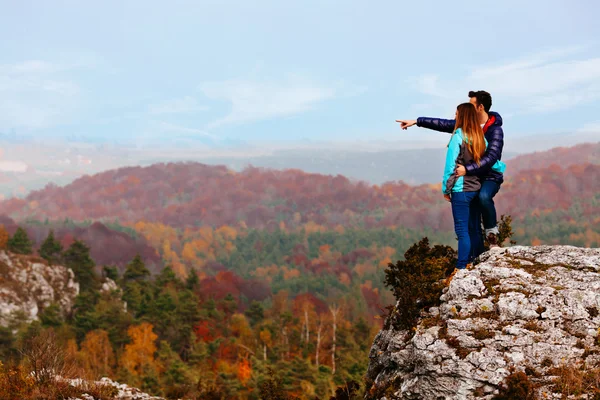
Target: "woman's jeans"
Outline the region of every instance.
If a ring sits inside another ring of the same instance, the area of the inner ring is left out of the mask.
[[[500,189],[500,184],[494,181],[489,180],[485,180],[482,184],[479,194],[479,202],[481,209],[486,236],[490,233],[499,234],[499,231],[497,225],[497,216],[495,206],[493,199]]]
[[[451,195],[452,212],[454,220],[455,232],[458,238],[458,259],[456,268],[463,269],[478,256],[483,252],[483,244],[481,226],[481,207],[478,198],[478,192],[453,192]]]

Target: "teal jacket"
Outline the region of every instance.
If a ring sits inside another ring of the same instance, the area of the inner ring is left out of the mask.
[[[454,132],[448,145],[442,185],[442,190],[444,194],[449,194],[452,192],[466,192],[479,191],[481,187],[481,181],[479,177],[475,176],[465,176],[457,177],[456,170],[457,165],[466,165],[473,161],[473,155],[468,151],[467,143],[460,128]],[[492,167],[493,171],[503,174],[506,168],[506,164],[498,159]],[[487,148],[487,139],[485,142]]]

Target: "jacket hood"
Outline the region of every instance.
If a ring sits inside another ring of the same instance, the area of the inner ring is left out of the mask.
[[[491,111],[488,113],[489,117],[492,117],[492,115],[495,119],[494,123],[490,126],[502,126],[503,121],[501,116],[497,112]]]

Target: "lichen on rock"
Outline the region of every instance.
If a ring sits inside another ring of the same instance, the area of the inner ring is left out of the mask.
[[[54,303],[58,305],[62,313],[66,314],[70,312],[75,298],[79,292],[79,285],[76,281],[72,270],[63,266],[55,265],[50,266],[44,259],[34,256],[19,255],[0,249],[0,326],[8,326],[15,314],[21,314],[29,322],[38,319],[39,312]]]
[[[568,246],[542,246],[534,247],[517,246],[492,250],[483,254],[473,270],[460,270],[442,294],[440,306],[422,312],[414,331],[395,330],[392,326],[378,333],[371,349],[367,380],[370,385],[366,399],[492,399],[508,376],[515,371],[527,371],[536,383],[538,392],[553,397],[554,383],[551,372],[559,366],[582,366],[596,368],[600,366],[600,349],[598,335],[600,324],[600,249],[587,249]]]

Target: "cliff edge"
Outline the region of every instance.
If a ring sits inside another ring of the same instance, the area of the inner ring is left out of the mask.
[[[422,312],[415,329],[411,331],[390,328],[380,331],[374,340],[367,375],[367,399],[493,399],[506,385],[506,379],[512,374],[523,372],[534,391],[534,398],[566,398],[564,385],[560,385],[562,371],[600,371],[600,249],[590,249],[567,246],[542,246],[534,247],[516,246],[492,250],[482,255],[473,270],[460,270],[442,293],[440,306]],[[568,395],[578,394],[574,389]]]
[[[79,286],[71,269],[58,265],[50,265],[41,257],[16,254],[0,249],[0,326],[9,326],[12,318],[21,313],[23,318],[28,322],[38,319],[39,313],[44,309],[52,304],[57,304],[63,315],[71,311],[75,298],[79,292]]]

